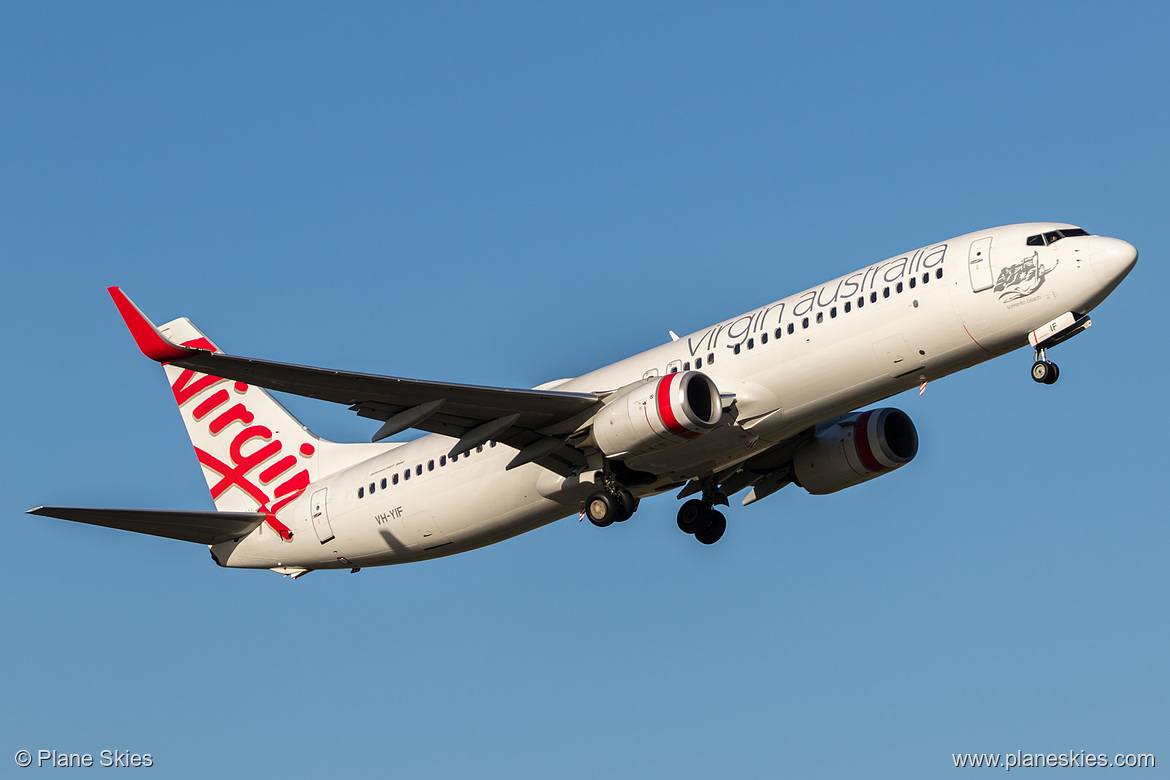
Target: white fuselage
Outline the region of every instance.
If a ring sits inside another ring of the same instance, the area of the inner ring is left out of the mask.
[[[573,379],[544,386],[566,391],[607,392],[671,371],[698,370],[712,378],[721,393],[736,395],[735,409],[718,428],[689,442],[625,460],[627,466],[659,475],[655,483],[632,489],[637,496],[653,495],[699,474],[720,472],[818,423],[1026,345],[1028,333],[1066,312],[1087,313],[1110,293],[1133,265],[1111,259],[1124,242],[1095,236],[1065,238],[1049,245],[1027,245],[1028,237],[1070,225],[1032,222],[968,234],[889,259]],[[516,450],[501,444],[489,444],[456,459],[446,457],[455,440],[428,434],[320,479],[281,513],[294,538],[286,542],[263,525],[240,541],[216,545],[212,550],[222,565],[252,568],[347,568],[424,560],[485,546],[579,512],[584,496],[594,487],[588,476],[563,478],[533,463],[505,471]],[[333,538],[322,544],[321,519],[312,514],[322,511]]]

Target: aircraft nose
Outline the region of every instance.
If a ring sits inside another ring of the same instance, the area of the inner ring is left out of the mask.
[[[1095,274],[1101,284],[1110,290],[1118,285],[1134,267],[1138,257],[1138,251],[1134,246],[1121,239],[1093,236],[1089,249],[1089,259]]]

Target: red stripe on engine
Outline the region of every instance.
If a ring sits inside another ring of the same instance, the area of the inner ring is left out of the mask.
[[[875,412],[871,410],[862,414],[854,428],[854,435],[857,446],[857,452],[864,467],[873,472],[888,470],[887,468],[875,458],[869,441],[868,426],[870,418]]]
[[[673,382],[679,375],[672,372],[661,379],[657,388],[657,406],[659,418],[668,431],[672,434],[688,438],[693,438],[698,435],[682,426],[673,411],[670,399],[671,389]]]

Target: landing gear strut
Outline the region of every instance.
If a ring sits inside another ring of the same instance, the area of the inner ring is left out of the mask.
[[[1034,381],[1045,384],[1053,384],[1059,379],[1059,368],[1055,363],[1046,359],[1045,350],[1041,347],[1036,347],[1035,354],[1036,354],[1035,361],[1031,370],[1031,374]]]
[[[726,496],[720,492],[714,484],[705,482],[703,486],[703,498],[689,500],[680,507],[677,518],[678,527],[685,533],[693,534],[699,542],[709,545],[719,541],[726,530],[726,519],[724,515],[713,508],[715,504],[729,505]]]

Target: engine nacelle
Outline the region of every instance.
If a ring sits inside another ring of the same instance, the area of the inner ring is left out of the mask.
[[[717,426],[722,416],[722,405],[719,391],[709,377],[699,371],[686,371],[653,378],[632,387],[611,400],[596,416],[592,424],[592,442],[608,457],[619,457],[648,452],[681,443],[696,438]]]
[[[793,467],[797,482],[811,494],[829,494],[874,478],[905,465],[915,457],[918,447],[918,439],[915,427],[908,415],[898,409],[884,408],[848,415],[817,433],[816,437],[799,448],[794,455]]]

